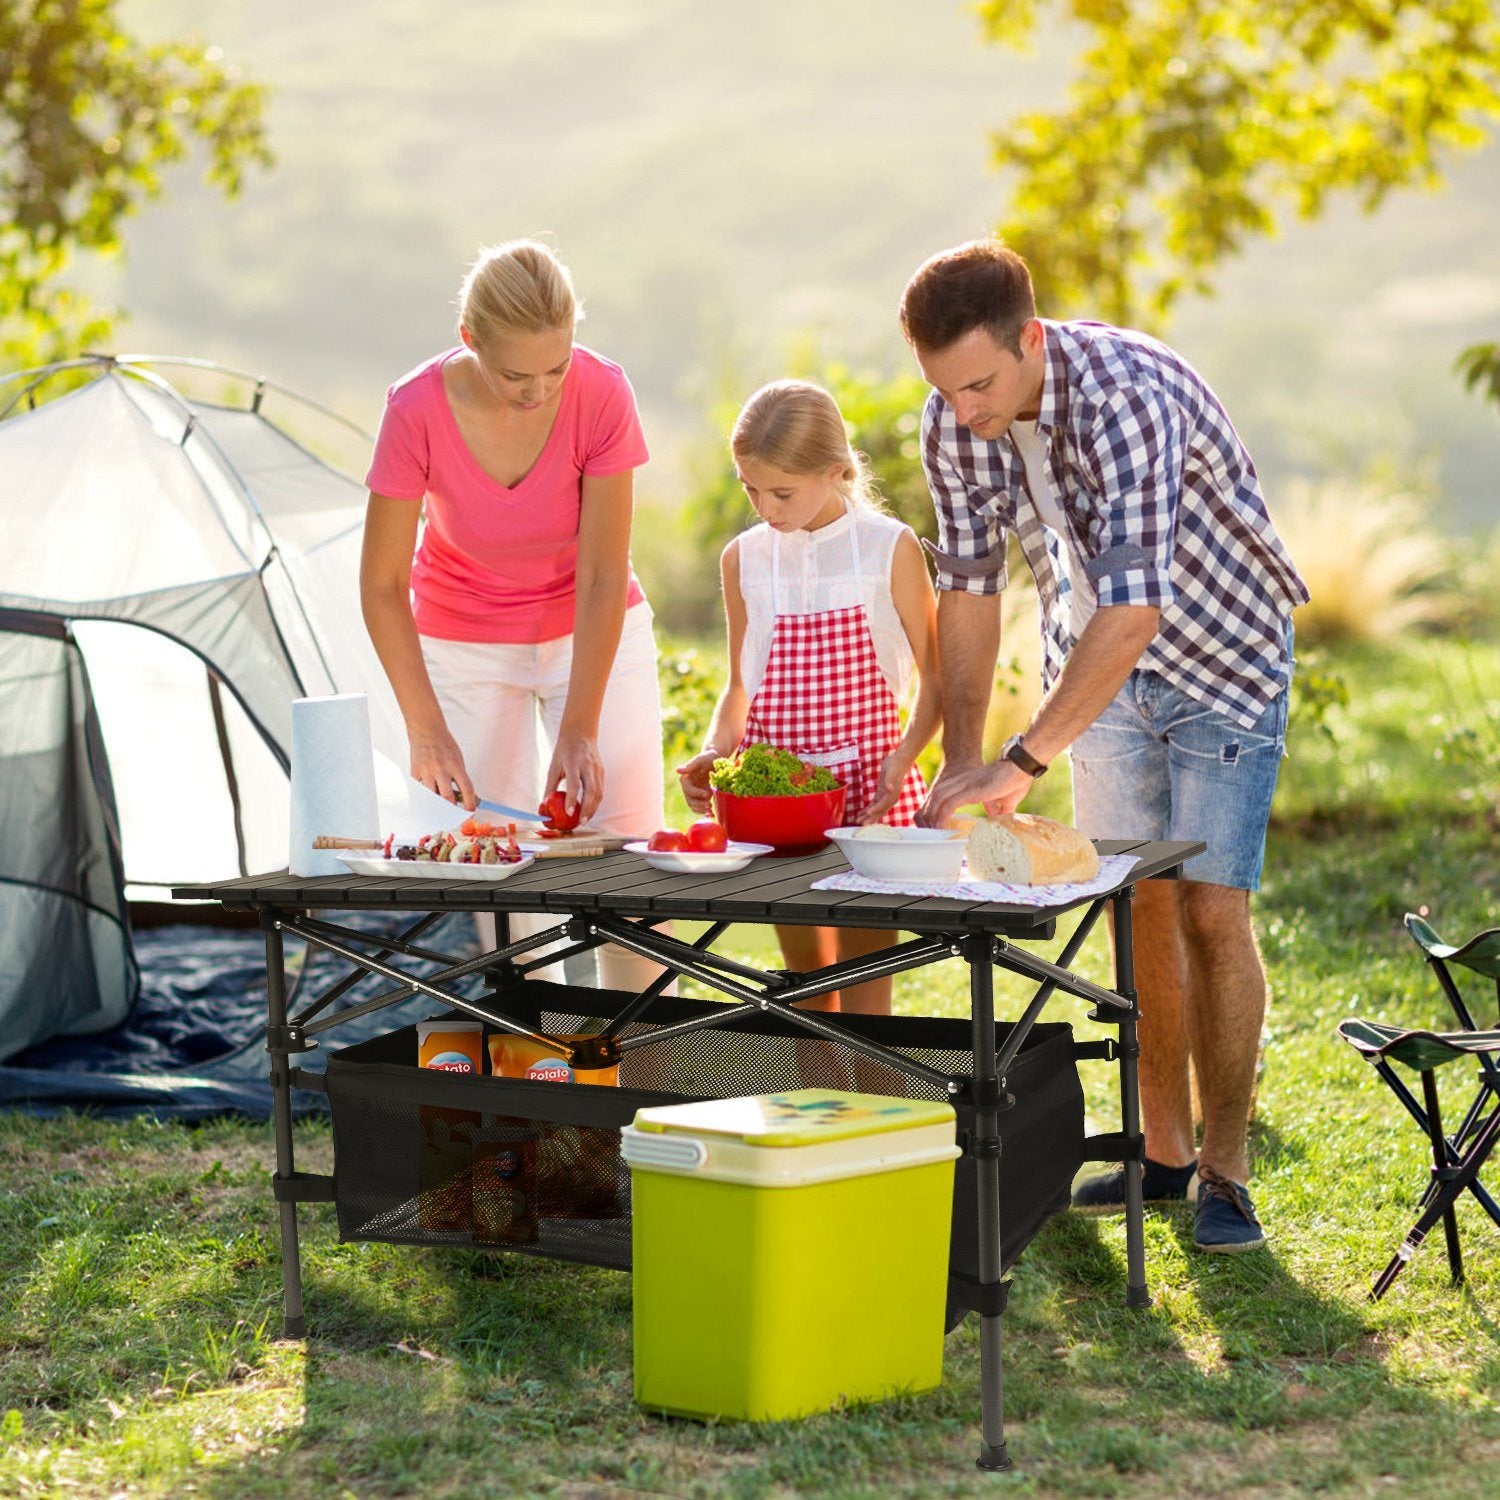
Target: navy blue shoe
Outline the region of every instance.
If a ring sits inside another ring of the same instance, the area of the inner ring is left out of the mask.
[[[1105,1214],[1123,1212],[1125,1207],[1124,1164],[1085,1180],[1073,1190],[1072,1209],[1087,1214]],[[1147,1157],[1143,1163],[1143,1202],[1186,1202],[1199,1167],[1196,1160],[1182,1167],[1167,1167]]]
[[[1235,1253],[1260,1248],[1267,1242],[1246,1187],[1204,1166],[1198,1169],[1197,1202],[1194,1241],[1197,1248],[1210,1253]]]

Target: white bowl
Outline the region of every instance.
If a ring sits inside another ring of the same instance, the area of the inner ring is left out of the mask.
[[[943,881],[957,879],[966,849],[966,836],[954,830],[911,827],[885,828],[883,837],[870,837],[868,829],[846,827],[828,830],[828,834],[857,873],[876,879],[897,880]]]

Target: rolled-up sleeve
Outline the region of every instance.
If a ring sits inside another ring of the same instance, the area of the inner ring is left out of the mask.
[[[1184,470],[1185,436],[1181,415],[1173,402],[1161,392],[1135,390],[1118,392],[1097,410],[1082,451],[1083,467],[1101,503],[1103,522],[1098,551],[1089,559],[1085,571],[1096,587],[1098,606],[1139,605],[1166,607],[1175,597],[1170,577]]]
[[[994,501],[961,473],[947,445],[952,419],[946,419],[942,400],[934,394],[924,409],[921,428],[921,447],[925,475],[935,508],[938,544],[923,542],[935,562],[937,588],[984,595],[996,594],[1006,586],[1006,532]]]

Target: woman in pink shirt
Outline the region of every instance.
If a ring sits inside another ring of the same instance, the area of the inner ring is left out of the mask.
[[[462,285],[459,346],[426,362],[391,386],[371,468],[361,576],[363,615],[406,722],[412,776],[440,794],[472,809],[479,795],[528,808],[559,787],[584,821],[617,832],[647,833],[663,822],[660,707],[650,609],[630,566],[633,471],[648,459],[632,389],[621,368],[573,341],[578,312],[569,274],[544,245],[518,240],[483,252]]]

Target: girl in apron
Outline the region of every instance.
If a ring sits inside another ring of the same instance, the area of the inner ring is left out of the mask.
[[[715,760],[747,744],[768,743],[831,768],[847,788],[845,822],[912,825],[926,793],[915,759],[939,728],[935,598],[921,549],[912,530],[879,510],[864,457],[852,452],[838,405],[826,390],[804,382],[782,381],[763,387],[750,398],[735,424],[730,442],[738,476],[761,522],[728,543],[720,559],[728,630],[730,680],[716,705],[704,750],[677,770],[690,808],[702,814],[711,806],[708,777]],[[889,931],[786,926],[776,928],[787,967],[804,971],[881,949],[895,941]],[[889,1014],[892,981],[887,977],[806,1003],[808,1008]],[[898,708],[915,671],[921,690],[904,729]]]

